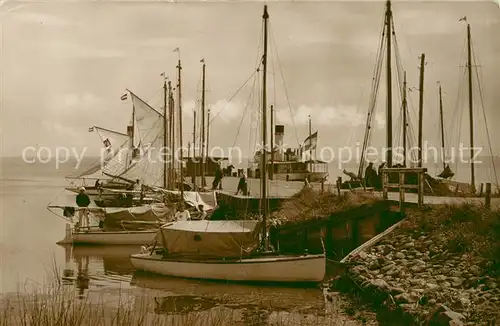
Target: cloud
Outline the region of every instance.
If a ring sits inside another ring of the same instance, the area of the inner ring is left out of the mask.
[[[115,58],[124,57],[125,53],[121,51],[111,49],[103,48],[98,48],[94,46],[90,45],[86,45],[74,43],[57,39],[52,40],[52,41],[45,44],[46,51],[48,51],[51,56],[55,58]]]
[[[211,120],[216,118],[225,122],[230,122],[241,119],[244,109],[245,105],[238,101],[234,101],[228,102],[227,99],[223,99],[217,101],[210,106],[211,114]]]
[[[61,27],[75,24],[71,21],[62,19],[58,17],[51,15],[43,13],[38,12],[34,12],[18,11],[26,6],[23,5],[19,5],[21,6],[14,7],[3,13],[7,18],[20,23],[29,24],[35,24],[49,26]]]
[[[287,109],[278,110],[276,113],[277,119],[280,123],[289,124],[304,125],[308,123],[310,114],[312,124],[320,126],[328,126],[355,127],[364,126],[366,123],[366,113],[359,113],[357,108],[353,106],[347,106],[341,105],[337,106],[317,107],[303,105],[293,112],[293,121],[289,110]],[[376,114],[374,124],[378,128],[384,127],[385,121],[382,114]]]

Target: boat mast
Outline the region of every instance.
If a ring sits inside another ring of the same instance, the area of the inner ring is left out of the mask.
[[[163,87],[164,91],[164,95],[163,126],[163,161],[164,165],[163,178],[163,186],[166,190],[167,188],[167,166],[166,151],[165,153],[167,146],[167,80],[164,76],[164,83]]]
[[[210,127],[210,109],[208,109],[207,114],[207,132],[206,147],[206,151],[207,161],[208,161],[209,153],[208,148],[209,150],[209,145]],[[206,165],[207,163],[207,162],[205,163]]]
[[[386,158],[388,168],[392,168],[392,84],[391,61],[391,39],[392,33],[391,29],[392,25],[392,17],[391,2],[387,1],[386,17],[387,39],[387,97],[387,160]]]
[[[468,69],[469,97],[469,104],[470,126],[470,143],[471,177],[471,183],[474,194],[476,190],[475,187],[475,174],[473,158],[474,156],[474,130],[473,109],[473,105],[472,82],[472,64],[471,43],[471,39],[470,24],[467,24],[467,37],[468,59],[467,67]]]
[[[309,172],[312,172],[312,137],[311,139],[312,133],[311,116],[311,115],[308,116],[309,120],[308,122],[309,132],[309,168]]]
[[[421,59],[420,68],[420,72],[419,95],[419,122],[418,145],[418,167],[422,167],[422,163],[423,131],[423,104],[424,96],[423,98],[424,86],[424,71],[425,59],[425,55],[426,54],[422,53],[420,59]]]
[[[183,157],[183,151],[182,128],[182,113],[181,90],[181,68],[182,70],[180,57],[179,56],[177,68],[178,70],[178,97],[179,119],[179,130],[180,152],[180,182],[181,202],[185,201],[184,200],[184,181],[183,162],[184,164]]]
[[[170,149],[169,162],[169,189],[174,190],[175,169],[174,152],[175,148],[174,117],[174,103],[173,92],[172,88],[171,81],[168,81],[169,105],[169,145]]]
[[[442,150],[443,168],[447,167],[446,166],[445,161],[445,147],[444,128],[443,108],[442,101],[442,91],[441,84],[439,84],[439,100],[440,116],[441,136]]]
[[[203,62],[202,75],[202,89],[201,112],[202,116],[201,135],[202,140],[201,141],[201,184],[202,188],[206,186],[205,173],[205,152],[204,148],[205,146],[205,80],[206,66],[203,58],[200,62]]]
[[[270,179],[273,180],[274,174],[274,130],[274,109],[273,105],[270,106],[271,110],[271,136],[270,134],[271,139],[270,144],[271,142],[271,156],[270,175]]]
[[[196,153],[196,110],[193,110],[193,140],[192,144],[193,150],[193,158],[192,165],[193,169],[192,174],[192,181],[194,189],[195,191],[196,189],[196,167],[195,163]],[[189,151],[188,153],[188,158],[189,156]]]
[[[263,214],[263,220],[264,226],[263,230],[264,234],[263,239],[266,252],[268,248],[267,229],[268,206],[267,203],[267,155],[267,116],[266,117],[267,109],[266,85],[267,69],[267,49],[268,37],[267,32],[269,15],[267,9],[267,5],[264,5],[264,11],[263,15],[264,25],[264,51],[262,59],[263,69],[263,80],[262,103],[262,135],[263,149],[261,167],[261,202]]]
[[[404,71],[403,92],[403,167],[406,167],[407,157],[406,148],[407,150],[407,86],[406,71]]]

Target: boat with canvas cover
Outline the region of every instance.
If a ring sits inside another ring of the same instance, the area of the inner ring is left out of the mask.
[[[269,250],[267,223],[268,213],[267,182],[267,169],[263,169],[261,176],[262,222],[254,220],[224,221],[178,221],[164,225],[160,228],[155,243],[152,248],[143,247],[141,253],[131,255],[131,261],[135,268],[148,272],[171,276],[191,278],[249,282],[322,282],[326,269],[326,257],[323,249],[323,254],[283,255],[278,252]],[[262,112],[262,130],[267,130],[266,121],[267,104],[266,99],[267,37],[267,26],[269,15],[265,4],[263,17],[264,25],[264,51],[261,64],[263,73]],[[267,154],[264,150],[261,159],[261,166],[265,166],[267,161]],[[264,132],[262,142],[265,149],[268,144]],[[179,72],[179,85],[181,67],[179,58],[178,68]],[[161,247],[157,250],[158,243]]]
[[[64,239],[58,242],[59,244],[72,243],[78,243],[110,245],[143,245],[152,243],[160,226],[170,220],[173,213],[171,209],[162,203],[158,203],[129,207],[99,207],[93,198],[87,209],[90,220],[95,221],[94,225],[89,227],[78,227],[74,221],[75,217],[82,208],[76,206],[73,195],[68,195],[60,198],[58,203],[48,205],[48,209],[55,214],[65,219],[68,223],[66,227],[66,235]],[[185,204],[195,209],[202,206],[205,211],[213,210],[213,206],[205,202],[203,198],[196,192],[184,192],[183,196]],[[161,190],[163,192],[169,192],[176,196],[181,192]],[[62,216],[56,213],[56,209],[62,210]],[[98,226],[100,221],[102,221],[102,227]]]
[[[149,251],[145,248],[142,253],[131,255],[131,261],[134,267],[140,270],[163,275],[188,278],[251,282],[321,282],[325,276],[326,263],[325,254],[283,255],[273,252],[259,252],[259,235],[261,230],[260,221],[182,221],[170,223],[161,227],[156,240],[163,247]]]

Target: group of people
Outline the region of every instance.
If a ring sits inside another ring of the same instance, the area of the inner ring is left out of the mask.
[[[385,168],[386,162],[382,162],[378,168],[378,171],[374,169],[373,162],[370,162],[367,167],[365,171],[365,186],[368,187],[381,188],[382,182],[382,178],[381,180],[382,174],[382,169]]]
[[[180,202],[177,206],[176,212],[174,214],[174,220],[177,221],[188,221],[193,219],[190,212],[185,206],[184,202]],[[196,208],[196,220],[203,220],[207,218],[207,213],[203,204],[199,204]]]

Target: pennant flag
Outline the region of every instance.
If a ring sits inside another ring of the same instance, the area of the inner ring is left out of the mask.
[[[108,148],[111,146],[111,143],[108,138],[103,141],[105,147]]]
[[[315,149],[316,149],[317,145],[317,136],[318,132],[316,131],[315,133],[305,139],[302,146],[301,145],[301,150],[304,151]]]
[[[172,51],[175,52],[179,52],[180,51],[179,47],[177,47]]]
[[[165,73],[163,72],[159,75],[161,76],[165,76]]]
[[[458,21],[467,21],[467,17],[465,16],[463,17]]]
[[[88,132],[93,132],[94,131],[94,127],[92,127],[88,129]]]
[[[123,101],[127,100],[128,96],[128,94],[126,93],[121,96],[121,100]]]
[[[203,57],[200,61],[202,63],[204,63],[205,62]]]

